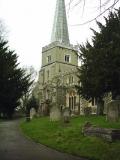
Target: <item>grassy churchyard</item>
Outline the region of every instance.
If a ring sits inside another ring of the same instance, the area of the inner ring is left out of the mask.
[[[81,117],[75,117],[71,119],[70,123],[66,124],[62,122],[51,122],[49,121],[49,117],[45,117],[34,119],[30,122],[29,123],[25,122],[22,122],[20,126],[24,134],[31,138],[35,141],[60,151],[69,153],[83,157],[86,157],[91,160],[120,160],[120,141],[111,142],[107,142],[101,138],[85,136],[82,133],[82,128],[87,121],[91,122],[92,124],[100,127],[109,128],[113,128],[120,129],[120,121],[119,123],[115,123],[107,122],[106,121],[105,117],[99,116],[100,117],[94,116],[87,117],[83,116],[79,116]]]

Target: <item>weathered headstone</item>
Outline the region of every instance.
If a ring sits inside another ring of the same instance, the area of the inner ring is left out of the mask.
[[[30,113],[26,113],[26,122],[30,122]]]
[[[106,140],[107,141],[111,142],[115,140],[120,140],[120,129],[112,129],[96,127],[92,126],[92,124],[88,122],[88,123],[85,124],[82,131],[85,136],[93,136],[102,138]]]
[[[32,118],[36,116],[36,112],[35,108],[31,108],[30,111],[30,119],[34,119]]]
[[[108,121],[112,121],[115,122],[119,121],[120,117],[120,100],[113,100],[107,104],[107,117],[106,117]]]
[[[70,121],[70,109],[67,107],[63,109],[62,114],[63,119],[64,123],[69,123]]]
[[[85,107],[84,110],[84,115],[87,116],[91,115],[92,113],[92,108],[90,107]]]
[[[57,121],[61,120],[61,112],[59,108],[55,105],[53,105],[50,110],[50,121]]]

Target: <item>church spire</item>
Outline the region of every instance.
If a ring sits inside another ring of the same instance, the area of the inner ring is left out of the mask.
[[[59,41],[60,42],[65,44],[69,44],[69,37],[68,30],[67,19],[66,15],[65,2],[64,0],[57,0],[56,7],[55,15],[54,18],[54,22],[52,31],[51,42]]]

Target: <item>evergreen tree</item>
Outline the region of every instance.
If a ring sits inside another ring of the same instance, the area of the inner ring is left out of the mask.
[[[108,18],[105,18],[105,25],[99,22],[97,22],[97,23],[100,30],[99,33],[92,29],[94,34],[93,38],[92,39],[92,45],[88,42],[84,45],[80,45],[80,58],[82,59],[83,63],[83,64],[80,69],[80,75],[79,77],[81,82],[81,86],[78,88],[80,93],[84,98],[89,99],[93,98],[94,97],[99,100],[103,100],[102,99],[105,94],[106,93],[111,92],[114,100],[115,99],[116,99],[119,94],[120,96],[120,9],[114,12],[110,12]]]
[[[3,117],[11,117],[14,112],[15,108],[19,105],[19,100],[28,90],[28,89],[32,82],[30,82],[30,75],[26,75],[24,70],[20,68],[18,62],[17,63],[17,58],[18,58],[15,52],[10,50],[8,46],[8,42],[4,41],[5,40],[0,40],[0,115],[1,113],[5,116]]]

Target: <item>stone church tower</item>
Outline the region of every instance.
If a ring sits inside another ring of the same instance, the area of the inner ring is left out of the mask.
[[[39,73],[39,78],[37,86],[37,90],[36,94],[40,100],[40,104],[42,109],[42,112],[47,113],[49,108],[48,106],[50,105],[52,106],[53,104],[59,107],[59,108],[64,106],[69,107],[72,112],[79,112],[80,114],[80,98],[77,94],[77,92],[75,88],[75,86],[78,82],[78,80],[76,74],[78,63],[77,51],[74,46],[70,44],[69,37],[67,21],[65,5],[65,1],[63,0],[57,0],[53,26],[50,44],[42,48],[42,65],[41,69]]]

